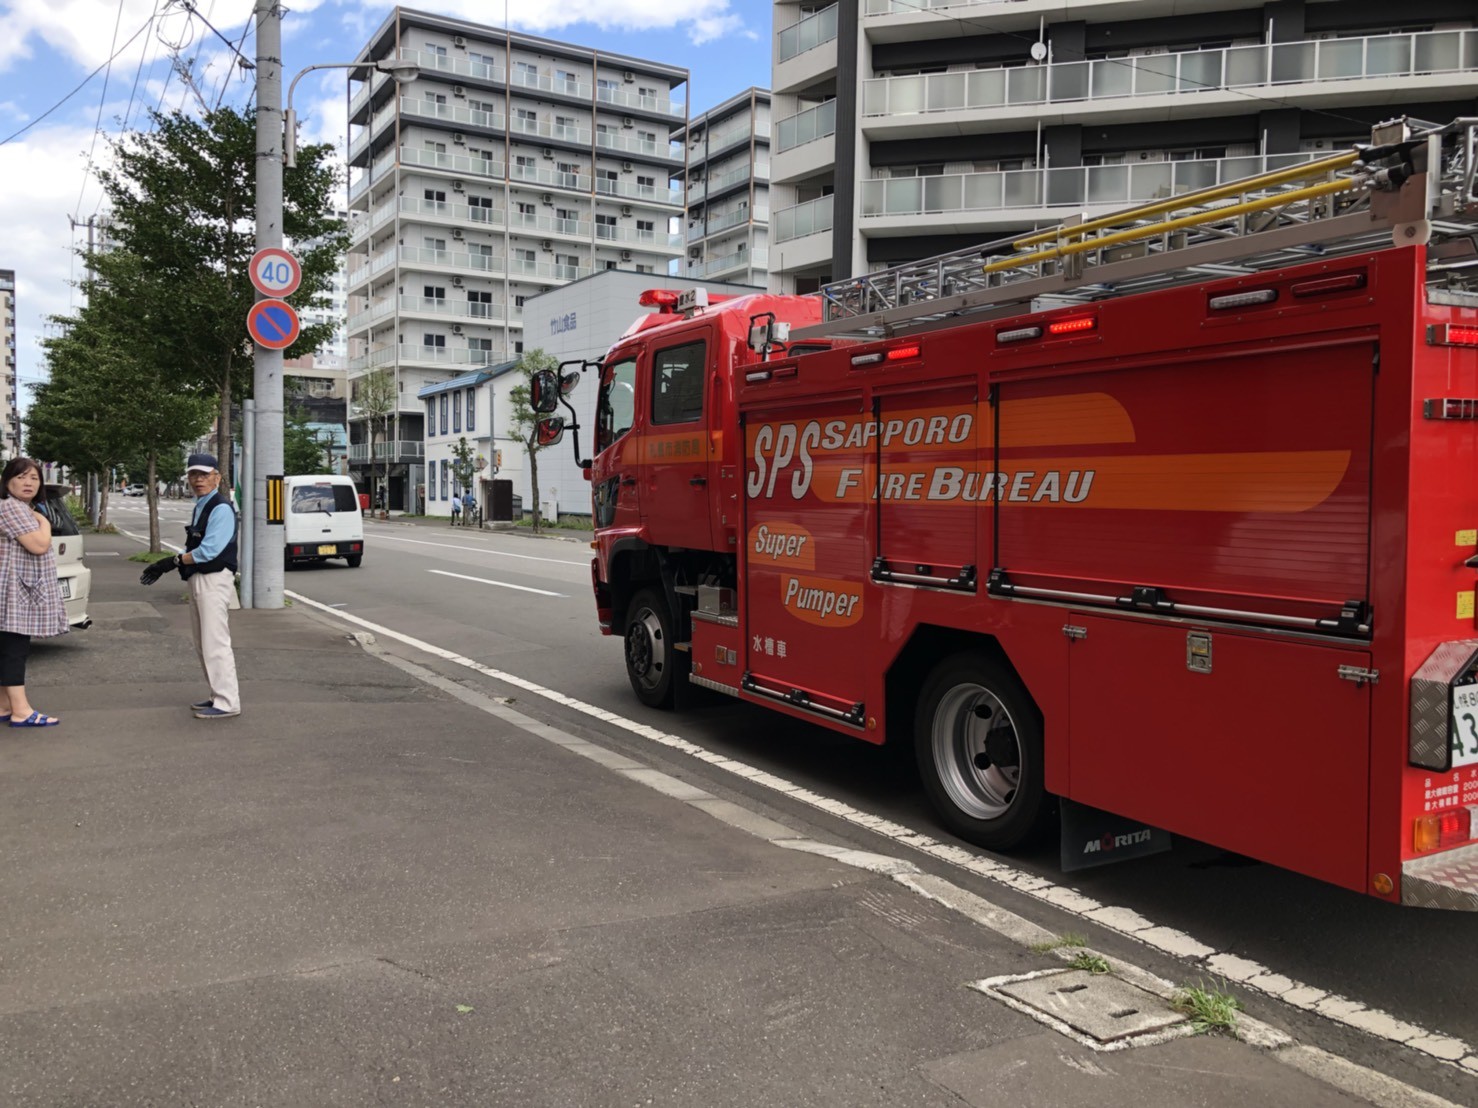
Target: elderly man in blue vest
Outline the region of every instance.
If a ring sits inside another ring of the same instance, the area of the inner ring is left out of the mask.
[[[210,699],[190,705],[197,719],[219,719],[237,716],[242,712],[227,614],[235,595],[235,572],[237,568],[237,514],[228,497],[220,490],[221,476],[214,455],[191,454],[187,463],[187,480],[196,498],[191,524],[187,527],[185,552],[153,563],[141,574],[141,582],[150,586],[171,569],[178,569],[189,588],[192,610],[192,633],[212,695]]]

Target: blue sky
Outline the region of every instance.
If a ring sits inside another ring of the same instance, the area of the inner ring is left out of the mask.
[[[40,341],[47,316],[70,311],[81,266],[73,253],[87,238],[71,225],[99,211],[100,191],[86,168],[107,156],[103,136],[147,125],[147,108],[196,110],[196,96],[172,69],[171,54],[188,60],[195,87],[206,101],[244,104],[250,91],[221,36],[237,44],[252,21],[253,0],[191,0],[193,15],[176,0],[0,0],[0,141],[14,135],[0,147],[0,223],[7,231],[0,249],[0,267],[17,273],[17,349],[22,409],[27,405],[28,385],[45,377]],[[505,10],[510,26],[547,37],[687,67],[693,74],[688,101],[696,114],[749,87],[769,85],[772,5],[769,0],[707,0],[701,5],[680,5],[667,0],[506,0],[442,0],[413,7],[501,27]],[[394,6],[357,0],[289,0],[284,25],[284,82],[308,64],[350,60]],[[295,97],[303,140],[344,143],[344,74],[329,70],[303,78]],[[248,31],[240,52],[254,56],[254,35]]]

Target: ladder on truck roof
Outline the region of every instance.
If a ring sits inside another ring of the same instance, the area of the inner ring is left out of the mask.
[[[1047,230],[965,249],[822,287],[823,322],[792,331],[792,339],[831,336],[874,338],[955,326],[970,319],[984,319],[1151,290],[1191,280],[1225,278],[1388,246],[1429,244],[1429,267],[1435,279],[1466,296],[1478,287],[1478,118],[1464,118],[1439,127],[1403,118],[1374,128],[1371,143],[1344,153],[1085,220],[1078,217]]]

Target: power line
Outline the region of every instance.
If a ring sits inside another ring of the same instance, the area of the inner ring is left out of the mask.
[[[240,51],[255,22],[255,11],[253,11],[243,26],[241,34],[234,49],[237,56],[241,57]],[[214,108],[218,110],[223,102],[226,91],[229,85],[231,74],[229,66],[223,76],[222,81],[215,100]]]
[[[113,60],[127,49],[153,22],[154,16],[151,12],[149,19],[120,47],[102,64],[85,77],[72,89],[43,113],[0,141],[0,146],[7,144],[37,125],[56,111],[86,86],[96,75],[104,70]]]
[[[118,55],[114,53],[105,64],[106,68],[93,135],[91,141],[85,169],[75,209],[80,213],[82,209],[82,201],[88,179],[92,171],[97,139],[101,131],[102,114],[106,103],[106,97],[111,75],[111,62]],[[112,41],[110,49],[115,48],[125,0],[119,0]],[[152,23],[153,12],[150,19]]]

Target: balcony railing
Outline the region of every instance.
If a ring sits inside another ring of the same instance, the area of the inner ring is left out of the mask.
[[[507,359],[506,349],[476,350],[463,347],[431,346],[403,344],[398,347],[400,364],[427,364],[457,366],[478,366],[496,364]]]
[[[1122,205],[1166,198],[1312,160],[1319,155],[1295,154],[1180,161],[1136,162],[1127,164],[954,174],[863,181],[861,197],[861,219],[957,212],[978,212],[1054,206]]]
[[[696,202],[707,196],[709,192],[718,192],[737,182],[747,180],[759,173],[759,166],[752,169],[747,164],[714,176],[710,176],[706,181],[691,182],[689,186],[688,197],[690,203]]]
[[[1194,95],[1210,91],[1311,82],[1403,77],[1469,71],[1478,68],[1478,30],[1456,30],[1280,43],[1086,61],[1055,62],[1045,65],[871,79],[864,83],[863,116],[872,118],[1021,105],[1090,101],[1169,94]],[[781,150],[786,148],[784,127],[790,120],[781,122]]]
[[[684,102],[660,96],[643,96],[636,92],[628,92],[623,89],[604,87],[599,87],[596,91],[596,101],[672,116],[682,117],[685,112]]]
[[[833,223],[833,196],[828,195],[788,208],[775,211],[772,229],[776,242],[785,241],[831,230]]]
[[[504,174],[504,163],[495,159],[403,146],[400,150],[401,165],[411,165],[485,177],[502,178]]]
[[[634,184],[620,179],[597,178],[595,184],[597,193],[605,195],[614,195],[633,198],[651,203],[683,206],[683,195],[681,190]]]
[[[750,221],[752,212],[746,208],[721,215],[709,217],[705,226],[702,221],[688,231],[688,241],[695,241],[721,232]],[[764,213],[760,210],[755,210],[754,217],[755,221],[764,222]]]
[[[782,63],[796,56],[838,38],[837,5],[833,5],[813,14],[779,33],[775,60]]]
[[[520,230],[589,237],[592,231],[592,224],[588,221],[514,212],[509,219],[509,227],[515,231]]]
[[[349,444],[349,459],[351,463],[367,463],[372,459],[377,462],[383,462],[388,455],[391,462],[419,459],[424,456],[424,445],[421,441],[407,440],[379,440],[372,444],[358,443]]]
[[[511,275],[558,281],[569,281],[588,276],[595,272],[591,267],[534,261],[516,257],[510,260],[509,271]]]
[[[513,84],[520,87],[590,100],[595,87],[578,79],[572,80],[556,77],[552,78],[541,74],[532,74],[515,69],[512,80]]]
[[[588,146],[592,140],[592,131],[575,125],[520,117],[515,115],[512,121],[511,131],[519,134],[579,143]]]
[[[506,72],[502,67],[468,61],[450,56],[402,48],[398,51],[400,58],[415,61],[422,70],[473,77],[482,80],[498,83],[504,82]]]
[[[403,196],[399,200],[399,209],[404,215],[436,220],[446,220],[453,224],[484,224],[490,227],[501,227],[506,219],[503,209],[441,201],[435,201]]]
[[[516,181],[529,182],[554,187],[588,192],[591,187],[591,178],[584,174],[548,169],[535,165],[515,164],[511,168],[511,177]]]
[[[596,130],[594,137],[597,147],[631,153],[640,157],[676,160],[682,160],[683,152],[681,144],[628,137],[617,132]],[[590,135],[586,132],[584,141],[589,141]]]
[[[431,247],[399,247],[402,265],[415,266],[434,266],[496,274],[502,274],[504,270],[503,257],[496,255],[474,253]]]
[[[765,269],[767,265],[767,250],[756,250],[732,253],[723,257],[695,265],[689,268],[685,276],[692,278],[708,277],[718,273],[737,268],[754,269]]]
[[[836,103],[833,99],[776,122],[776,148],[779,153],[834,134],[836,129]],[[909,78],[894,78],[891,80],[905,80]]]
[[[437,103],[424,98],[402,97],[400,101],[402,114],[449,123],[487,128],[502,131],[505,124],[505,117],[500,113],[474,109],[452,103]]]
[[[413,296],[401,296],[398,301],[402,312],[431,315],[455,319],[501,321],[506,318],[506,305],[500,301],[491,303],[444,298],[433,298]]]
[[[395,301],[391,298],[386,298],[372,304],[368,309],[350,316],[347,321],[346,331],[354,332],[391,315],[394,311]]]

